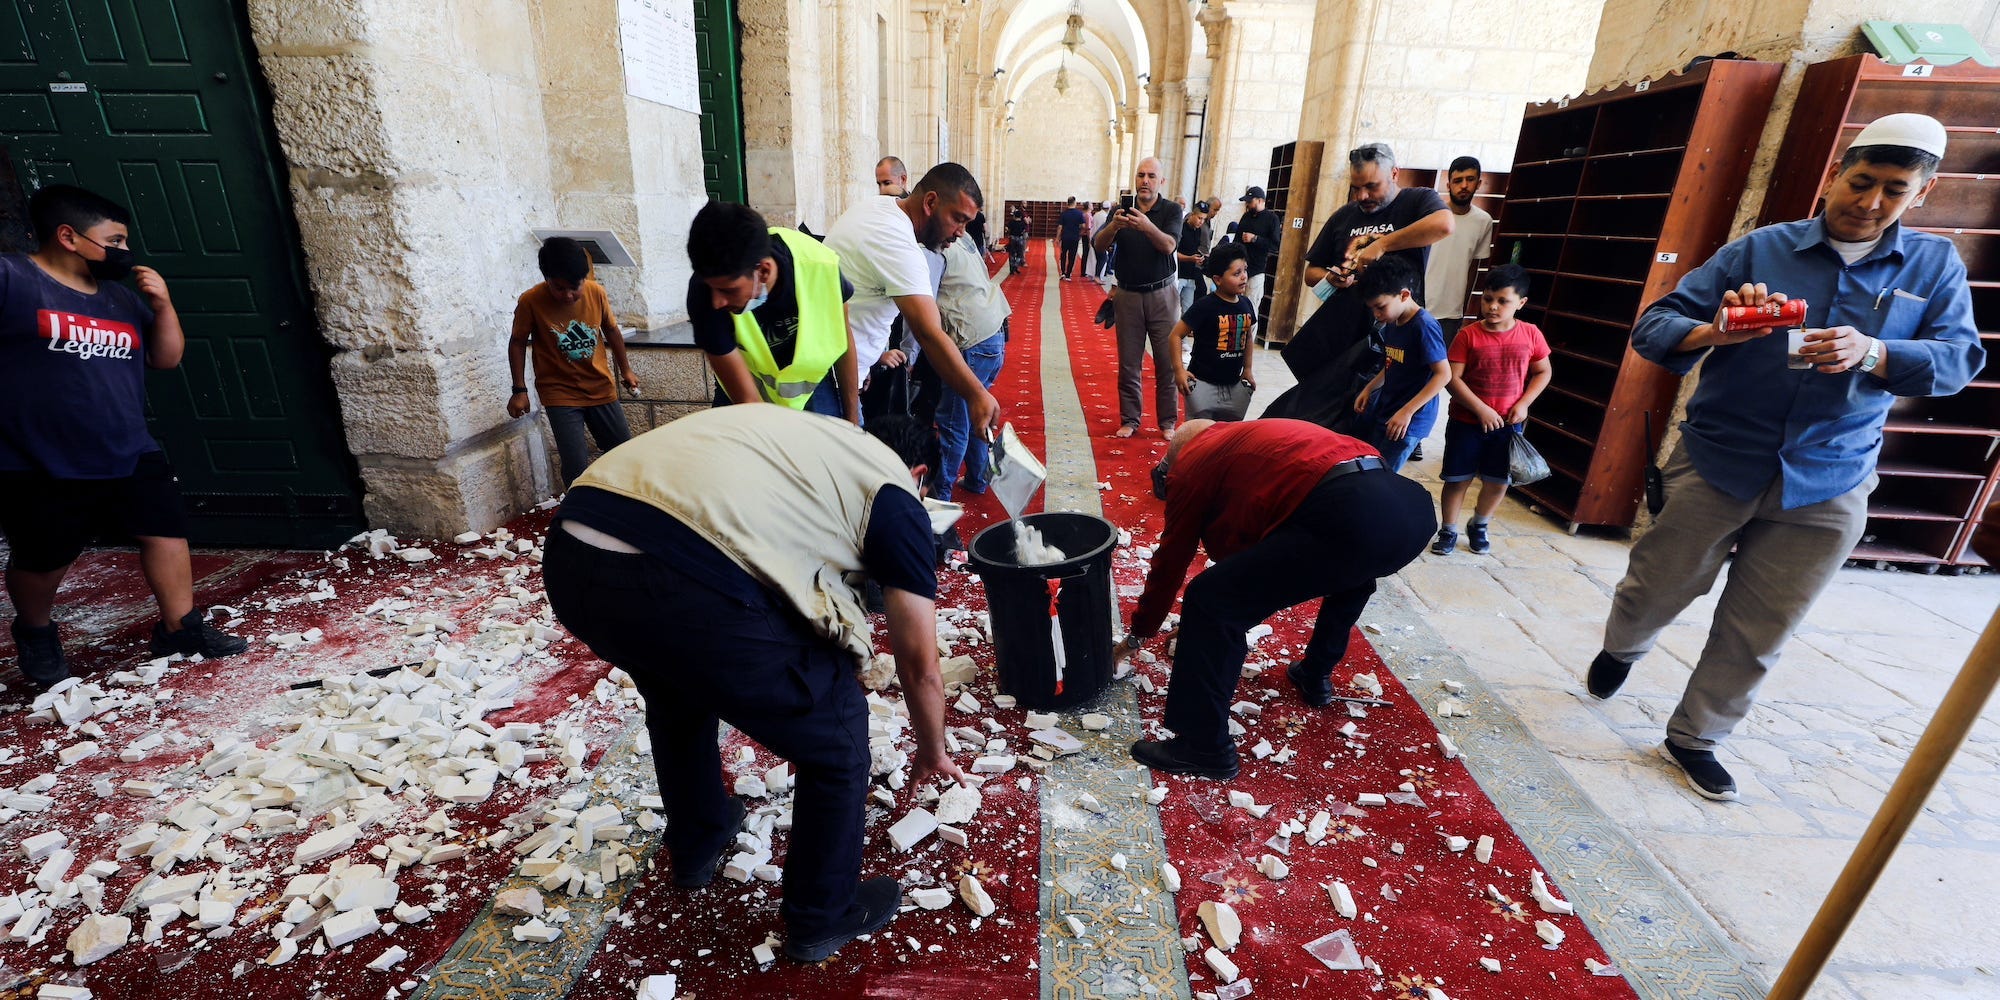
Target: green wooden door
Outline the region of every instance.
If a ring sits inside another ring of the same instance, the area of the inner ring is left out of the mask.
[[[0,144],[22,195],[50,183],[75,183],[121,201],[134,213],[132,241],[140,260],[163,273],[187,331],[188,347],[181,367],[148,375],[149,426],[177,467],[198,542],[319,547],[344,539],[362,527],[358,474],[344,441],[328,366],[331,351],[316,331],[285,185],[242,14],[232,0],[13,0],[0,8]]]
[[[741,104],[740,57],[734,4],[729,0],[694,0],[698,82],[702,113],[700,126],[706,190],[711,198],[737,203],[747,202]]]

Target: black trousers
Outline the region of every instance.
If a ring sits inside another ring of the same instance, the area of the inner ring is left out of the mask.
[[[548,533],[543,570],[547,596],[558,619],[597,656],[631,674],[645,700],[658,784],[670,818],[665,843],[673,864],[699,867],[736,837],[718,744],[719,718],[793,764],[796,774],[794,819],[784,866],[782,912],[789,933],[804,941],[823,937],[850,915],[858,885],[870,764],[866,725],[867,710],[851,656],[817,635],[773,593],[756,587],[757,597],[746,602],[653,556],[612,552],[581,542],[557,524]]]
[[[1189,582],[1182,601],[1182,617],[1163,723],[1197,753],[1227,753],[1231,746],[1226,720],[1247,653],[1244,633],[1277,612],[1316,598],[1325,598],[1303,659],[1308,671],[1327,677],[1346,654],[1351,631],[1381,578],[1396,572],[1419,555],[1438,526],[1430,495],[1419,483],[1386,470],[1371,470],[1320,482],[1295,512],[1258,543],[1215,564]]]
[[[1064,238],[1062,242],[1060,262],[1060,273],[1066,276],[1071,276],[1077,263],[1082,242],[1079,238]]]

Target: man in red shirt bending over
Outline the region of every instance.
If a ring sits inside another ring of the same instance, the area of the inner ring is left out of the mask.
[[[1238,756],[1227,731],[1227,713],[1247,654],[1245,632],[1280,610],[1317,598],[1325,598],[1304,657],[1286,671],[1304,702],[1317,708],[1332,703],[1331,672],[1345,655],[1350,633],[1381,577],[1395,573],[1416,558],[1438,526],[1430,496],[1421,485],[1386,469],[1375,448],[1303,420],[1269,419],[1218,425],[1209,420],[1189,420],[1173,435],[1165,461],[1154,472],[1154,490],[1167,502],[1163,534],[1126,638],[1115,651],[1121,660],[1159,630],[1200,544],[1216,563],[1186,585],[1177,651],[1163,722],[1173,739],[1134,743],[1132,757],[1155,770],[1227,780],[1238,772]]]

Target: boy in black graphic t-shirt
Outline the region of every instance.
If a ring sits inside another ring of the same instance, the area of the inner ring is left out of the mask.
[[[1198,300],[1185,312],[1173,330],[1175,382],[1186,397],[1188,417],[1240,422],[1246,414],[1254,389],[1254,305],[1245,294],[1250,281],[1245,248],[1231,242],[1218,248],[1205,259],[1202,270],[1214,281],[1216,291]],[[1183,341],[1192,337],[1192,358],[1183,366]]]
[[[70,676],[53,616],[55,597],[71,564],[93,540],[133,538],[162,614],[151,639],[151,655],[227,656],[244,650],[244,641],[213,628],[194,604],[185,512],[171,466],[145,427],[144,370],[177,368],[186,343],[164,280],[153,269],[133,266],[125,209],[91,192],[67,185],[50,185],[32,197],[29,213],[39,248],[33,255],[0,255],[0,529],[11,546],[5,582],[17,614],[11,627],[23,675],[43,689]],[[139,292],[116,283],[130,273]]]

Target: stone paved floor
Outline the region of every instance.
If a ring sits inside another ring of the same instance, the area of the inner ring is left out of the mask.
[[[1950,577],[1867,569],[1846,569],[1817,604],[1762,692],[1759,707],[1722,752],[1744,791],[1740,801],[1723,805],[1698,799],[1654,752],[1705,634],[1713,599],[1700,600],[1683,615],[1615,700],[1599,703],[1582,692],[1583,671],[1599,647],[1602,623],[1630,545],[1620,538],[1570,535],[1553,520],[1510,498],[1496,515],[1490,555],[1423,556],[1395,580],[1392,589],[1426,611],[1425,619],[1506,702],[1577,783],[1740,945],[1760,979],[1775,979],[2000,599],[2000,575]],[[1949,1000],[2000,997],[2000,924],[1979,918],[2000,894],[2000,702],[1987,710],[1811,994],[1817,1000],[1860,1000],[1891,996]],[[1278,354],[1262,352],[1253,414],[1294,382]],[[1406,472],[1434,489],[1443,446],[1441,428]]]

